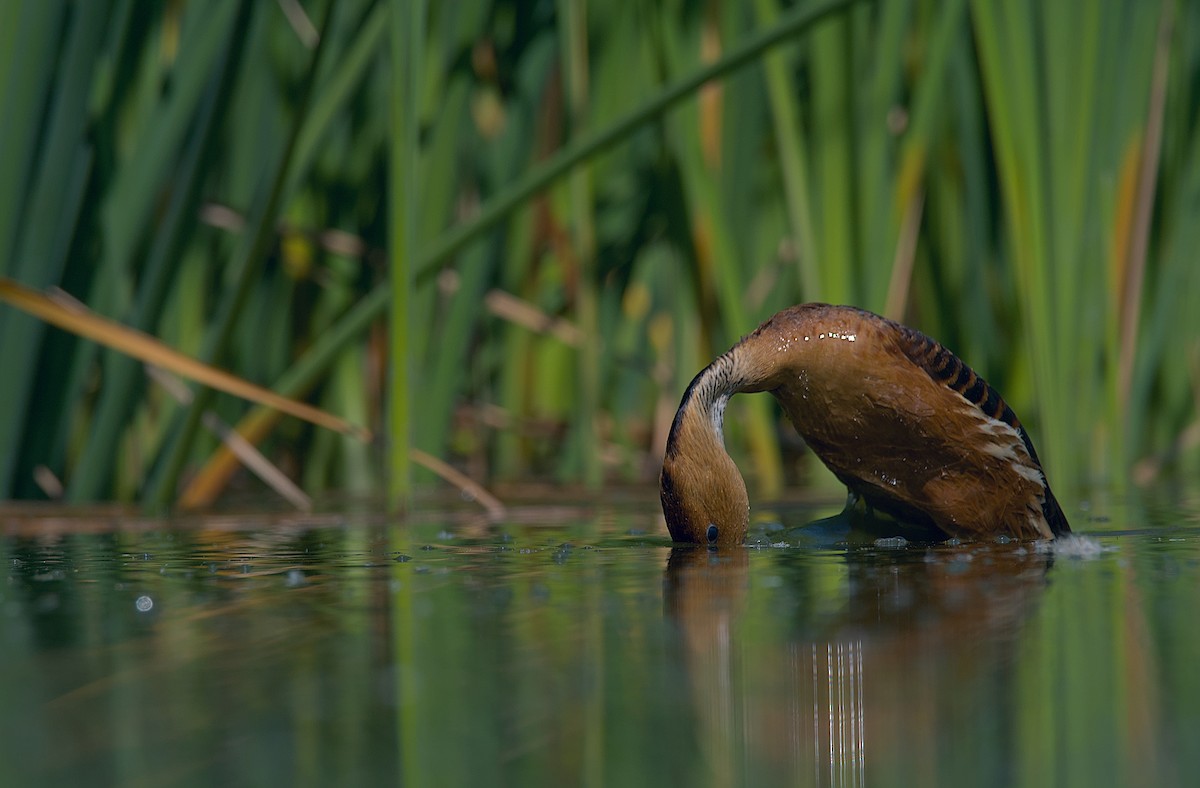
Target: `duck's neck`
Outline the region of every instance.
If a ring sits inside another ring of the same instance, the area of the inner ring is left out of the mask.
[[[743,389],[743,381],[735,349],[719,358],[699,373],[685,391],[671,429],[666,448],[667,457],[672,457],[685,450],[690,452],[716,450],[724,452],[723,431],[724,414],[730,397]]]
[[[723,438],[723,421],[726,406],[731,395],[747,388],[736,346],[696,376],[685,393],[668,438],[661,482],[661,496],[669,530],[676,541],[716,544],[735,544],[743,541],[748,521],[749,504],[744,482],[737,468],[725,450]]]

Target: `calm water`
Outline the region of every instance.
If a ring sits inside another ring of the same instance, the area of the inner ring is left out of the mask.
[[[601,511],[530,511],[495,527],[457,519],[405,526],[348,515],[279,523],[253,517],[152,524],[109,517],[36,518],[0,509],[0,782],[4,785],[814,785],[1194,785],[1200,772],[1200,506],[1192,502],[1151,512],[1129,507],[1073,522],[1090,536],[1052,552],[1019,545],[897,545],[820,528],[817,532],[758,526],[755,547],[728,552],[670,549],[653,503]],[[814,513],[789,511],[784,523],[805,523]]]

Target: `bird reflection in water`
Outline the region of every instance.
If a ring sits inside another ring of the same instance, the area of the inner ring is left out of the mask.
[[[1010,729],[1008,694],[1014,690],[1013,654],[1017,636],[1044,591],[1051,557],[1025,544],[938,545],[897,550],[855,548],[844,552],[723,550],[678,546],[673,548],[665,572],[665,613],[679,631],[680,660],[688,672],[702,753],[707,756],[714,785],[729,785],[764,771],[815,784],[866,785],[872,771],[904,767],[911,775],[936,768],[939,742],[985,708],[991,728]],[[764,628],[747,621],[751,558],[756,578],[769,578],[780,587],[755,594],[755,606],[792,619],[790,626]],[[833,592],[829,577],[838,578]]]

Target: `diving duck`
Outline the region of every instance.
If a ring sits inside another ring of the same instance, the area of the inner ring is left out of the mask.
[[[669,433],[660,481],[660,498],[670,534],[675,541],[730,546],[744,542],[749,520],[749,502],[744,480],[723,446],[723,417],[732,394],[767,391],[774,395],[806,444],[850,491],[848,507],[861,500],[866,506],[900,521],[962,539],[1012,538],[1049,539],[1070,532],[1069,524],[1051,490],[1029,435],[999,393],[952,352],[922,333],[867,310],[811,302],[782,310],[700,372],[686,389]]]

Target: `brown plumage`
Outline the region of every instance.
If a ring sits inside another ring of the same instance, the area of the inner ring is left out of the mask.
[[[780,312],[698,374],[684,394],[669,435],[661,480],[661,500],[669,529],[675,541],[733,545],[744,541],[750,513],[744,480],[723,447],[722,427],[725,404],[734,393],[770,391],[779,402],[805,442],[855,496],[878,510],[915,525],[933,526],[949,536],[972,539],[1004,535],[1019,538],[1051,538],[1071,530],[1048,484],[1030,438],[998,392],[946,348],[920,332],[859,308],[805,303]]]

